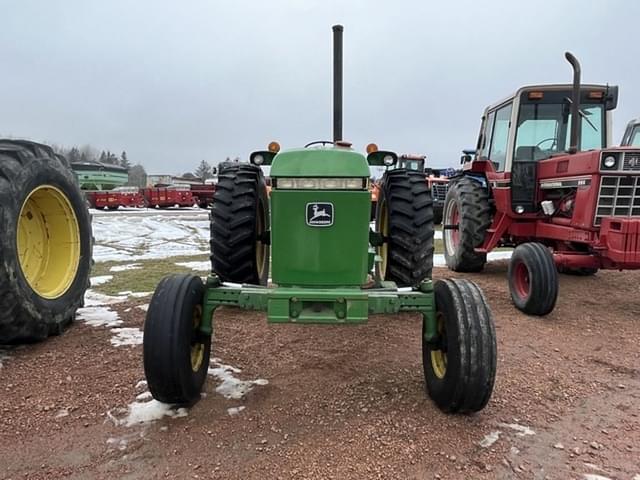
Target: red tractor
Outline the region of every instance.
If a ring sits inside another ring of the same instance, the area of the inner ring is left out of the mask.
[[[510,293],[515,306],[527,314],[545,315],[554,309],[558,292],[558,271],[580,275],[592,275],[599,269],[640,269],[640,147],[611,147],[612,111],[617,106],[618,88],[604,85],[580,85],[580,64],[572,54],[565,54],[574,71],[573,84],[528,86],[521,88],[513,95],[487,108],[484,113],[475,154],[462,156],[463,172],[452,179],[446,199],[444,213],[444,247],[447,266],[454,271],[477,272],[483,269],[488,252],[499,247],[515,247],[508,269]]]

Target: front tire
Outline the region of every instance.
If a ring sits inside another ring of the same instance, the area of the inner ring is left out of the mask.
[[[92,259],[92,243],[91,222],[85,201],[66,159],[54,153],[50,147],[28,141],[0,140],[0,343],[32,342],[42,340],[53,334],[59,334],[74,318],[77,309],[83,304],[85,292],[88,286]]]
[[[393,281],[400,287],[419,285],[423,281],[431,278],[433,263],[433,215],[431,194],[421,173],[402,169],[387,171],[382,180],[377,203],[376,222],[376,231],[382,235],[384,243],[376,249],[381,261],[376,263],[376,275],[379,280]]]
[[[202,335],[199,331],[202,321],[202,310],[204,287],[201,279],[192,274],[166,276],[158,285],[151,300],[144,325],[143,355],[145,375],[150,392],[156,400],[166,403],[180,405],[193,405],[199,398],[208,370],[212,337]]]
[[[510,293],[514,304],[518,309],[530,315],[544,316],[551,312],[555,306],[558,294],[558,272],[552,255],[548,248],[540,243],[532,242],[518,245],[514,251],[509,264],[508,273]]]
[[[483,293],[475,283],[464,279],[438,280],[434,286],[436,324],[439,335],[438,341],[428,343],[425,338],[426,327],[426,318],[423,324],[422,344],[423,366],[427,391],[429,395],[441,410],[448,413],[468,413],[480,411],[486,406],[492,394],[495,377],[497,357],[495,331],[492,315]]]
[[[450,184],[445,200],[444,211],[443,239],[445,260],[449,269],[459,272],[478,272],[482,270],[486,262],[486,253],[476,253],[475,249],[484,243],[485,234],[491,223],[491,212],[487,190],[477,182],[467,177],[463,177]]]

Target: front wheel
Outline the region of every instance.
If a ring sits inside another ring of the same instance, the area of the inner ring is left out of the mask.
[[[201,390],[207,375],[210,354],[211,338],[200,333],[204,287],[201,279],[195,275],[183,274],[168,276],[162,279],[155,291],[149,306],[144,327],[143,356],[145,374],[150,392],[156,400],[166,403],[181,405],[191,405],[199,399]]]
[[[491,312],[480,288],[472,281],[461,279],[449,279],[436,282],[434,288],[437,338],[429,341],[425,338],[426,330],[426,318],[423,324],[422,343],[423,366],[427,390],[429,395],[440,409],[448,413],[470,413],[482,410],[488,402],[492,393],[495,377],[497,357],[495,331]]]
[[[558,274],[553,257],[549,249],[540,243],[531,242],[522,244],[516,247],[509,263],[508,274],[510,291],[513,302],[518,309],[530,315],[544,316],[554,309],[558,294]]]

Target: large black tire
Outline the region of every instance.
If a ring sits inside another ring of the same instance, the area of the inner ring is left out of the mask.
[[[433,263],[433,214],[431,193],[425,182],[424,174],[404,169],[397,169],[385,172],[382,180],[377,204],[376,221],[376,231],[382,235],[385,243],[377,248],[382,261],[376,263],[376,276],[381,280],[393,281],[400,287],[419,285],[422,281],[431,278]]]
[[[450,183],[445,201],[443,217],[443,239],[445,260],[449,269],[459,272],[478,272],[482,270],[486,262],[486,254],[476,252],[474,249],[482,245],[487,230],[491,224],[491,209],[489,203],[488,191],[477,182],[467,177],[462,177]]]
[[[519,245],[514,251],[509,264],[508,273],[510,291],[513,302],[517,308],[527,314],[543,316],[551,312],[554,308],[557,299],[559,286],[558,273],[550,249],[539,243],[532,242]]]
[[[210,216],[211,221],[210,238],[212,270],[224,281],[261,285],[267,285],[269,270],[269,202],[264,177],[260,168],[251,164],[227,163],[219,175]]]
[[[208,371],[212,336],[204,336],[197,331],[202,319],[202,306],[204,291],[204,285],[199,277],[188,274],[166,276],[162,279],[155,291],[149,306],[144,326],[143,357],[145,374],[150,392],[155,399],[165,403],[180,405],[191,405],[198,400]]]
[[[0,140],[0,343],[32,342],[42,340],[53,334],[59,334],[74,318],[77,309],[83,304],[84,294],[88,286],[92,259],[92,244],[91,221],[85,202],[74,175],[65,159],[55,154],[50,147],[28,141]]]
[[[482,410],[488,402],[493,391],[496,369],[497,350],[494,325],[492,315],[482,291],[475,283],[464,279],[437,280],[434,287],[436,310],[436,319],[439,335],[438,341],[429,343],[425,339],[426,326],[423,322],[422,346],[423,364],[427,392],[440,409],[449,413],[470,413]]]

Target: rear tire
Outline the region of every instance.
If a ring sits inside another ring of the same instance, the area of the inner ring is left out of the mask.
[[[396,169],[385,173],[382,180],[377,203],[376,222],[376,232],[380,233],[387,240],[376,250],[383,260],[376,263],[376,275],[379,280],[393,281],[400,287],[419,285],[423,281],[431,278],[433,263],[433,215],[431,194],[421,173],[402,169]]]
[[[83,303],[85,291],[89,285],[89,277],[92,260],[92,243],[91,222],[85,201],[72,171],[64,158],[55,154],[50,147],[28,141],[0,140],[0,343],[32,342],[42,340],[53,334],[59,334],[74,318],[76,311]]]
[[[151,300],[144,325],[143,357],[145,374],[149,390],[155,399],[165,403],[180,405],[193,405],[200,397],[200,392],[205,381],[209,365],[211,342],[211,336],[204,337],[197,331],[201,324],[204,287],[201,279],[192,274],[166,276],[158,285]]]
[[[486,262],[486,253],[476,253],[475,249],[484,243],[485,234],[491,223],[491,211],[487,190],[477,182],[467,177],[463,177],[450,183],[444,206],[444,221],[443,239],[445,260],[449,269],[459,272],[478,272],[482,270]]]
[[[481,289],[473,282],[463,279],[438,280],[433,287],[436,307],[436,321],[440,337],[437,343],[430,343],[425,340],[425,324],[423,323],[422,345],[423,365],[427,392],[440,409],[449,413],[468,413],[480,411],[486,406],[492,394],[495,379],[497,352],[495,330],[492,315]]]
[[[227,163],[220,173],[210,216],[211,220],[210,236],[212,270],[224,281],[261,285],[267,285],[269,271],[269,240],[266,235],[269,230],[269,202],[264,177],[259,167],[249,164]]]
[[[548,248],[540,243],[532,242],[522,244],[516,247],[510,261],[508,270],[509,288],[514,305],[520,310],[530,315],[544,316],[551,312],[555,306],[559,290],[558,272],[552,255]]]

